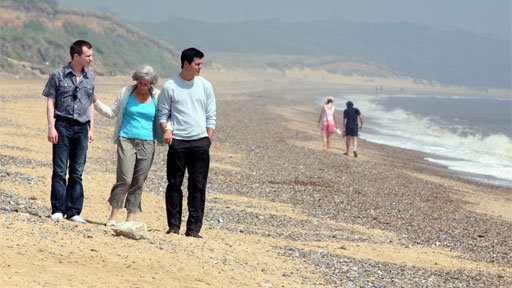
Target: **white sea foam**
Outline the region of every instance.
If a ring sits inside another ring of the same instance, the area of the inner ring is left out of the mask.
[[[512,186],[512,140],[503,134],[492,134],[486,137],[477,134],[468,127],[454,125],[450,127],[440,127],[438,119],[431,117],[422,117],[400,109],[394,109],[390,111],[377,103],[377,98],[389,97],[385,95],[343,95],[341,99],[336,99],[338,103],[345,103],[348,99],[352,100],[361,111],[366,120],[365,129],[360,135],[361,138],[378,143],[425,152],[433,155],[426,160],[446,166],[450,169],[464,172],[490,176],[502,179],[497,181],[487,180],[498,185]]]

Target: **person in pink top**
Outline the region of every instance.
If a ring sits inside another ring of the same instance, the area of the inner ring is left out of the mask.
[[[330,96],[322,107],[320,115],[318,122],[318,127],[321,128],[321,134],[323,142],[323,150],[328,151],[330,144],[331,137],[335,130],[338,129],[338,122],[336,116],[336,112],[335,108],[333,104],[334,98]]]

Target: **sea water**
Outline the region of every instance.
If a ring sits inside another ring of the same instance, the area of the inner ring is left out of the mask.
[[[342,112],[345,108],[346,101],[351,100],[355,107],[359,108],[365,120],[364,129],[360,134],[361,138],[372,142],[425,152],[430,155],[426,160],[443,165],[463,176],[472,178],[480,181],[508,187],[512,187],[512,99],[496,99],[486,98],[478,99],[461,96],[457,97],[443,97],[435,95],[422,96],[410,95],[383,95],[343,94],[335,98],[335,103],[342,122]]]

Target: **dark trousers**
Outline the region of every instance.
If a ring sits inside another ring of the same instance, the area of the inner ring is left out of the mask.
[[[74,123],[71,121],[66,121],[56,120],[55,124],[55,128],[58,134],[58,143],[53,145],[53,156],[52,158],[53,166],[51,192],[51,198],[52,214],[59,212],[64,214],[69,218],[80,214],[83,206],[84,195],[82,181],[82,175],[86,161],[88,146],[88,138],[89,128],[87,124]],[[68,174],[68,180],[66,184],[66,174]]]
[[[188,175],[188,194],[187,203],[189,214],[186,229],[189,232],[200,232],[202,226],[205,204],[206,188],[210,159],[209,150],[211,143],[209,138],[205,137],[197,140],[185,140],[173,139],[168,151],[167,162],[167,175],[168,185],[166,189],[166,204],[167,220],[169,228],[180,228],[181,224],[183,197],[183,192],[181,188],[186,168]]]

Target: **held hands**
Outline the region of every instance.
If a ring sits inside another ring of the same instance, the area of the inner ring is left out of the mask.
[[[171,145],[172,141],[172,137],[173,133],[172,132],[174,131],[170,130],[165,130],[164,135],[164,143],[170,145]]]

